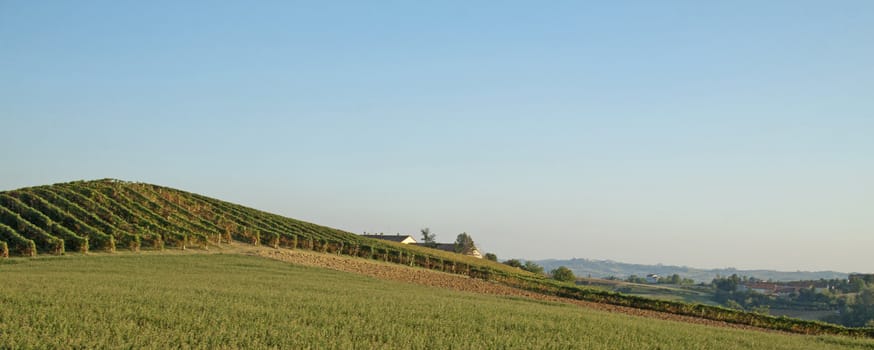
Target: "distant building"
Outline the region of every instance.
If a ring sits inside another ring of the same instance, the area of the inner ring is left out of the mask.
[[[797,294],[799,292],[799,288],[798,287],[786,286],[781,286],[776,289],[775,293],[777,296],[784,297],[788,297],[793,294]]]
[[[648,283],[653,284],[658,283],[660,276],[657,274],[648,274],[646,277],[647,284]]]
[[[737,288],[738,291],[750,291],[755,292],[761,294],[770,295],[776,293],[778,289],[778,285],[773,283],[759,282],[757,283],[753,283],[739,284]]]
[[[364,234],[363,237],[375,239],[386,240],[400,243],[405,244],[414,244],[417,242],[413,236],[396,234],[397,235],[385,235],[379,234],[381,235]]]
[[[783,285],[795,288],[796,293],[803,289],[813,289],[817,293],[825,293],[830,291],[835,288],[827,282],[829,281],[820,280],[822,281],[800,281],[783,283]]]
[[[410,244],[446,251],[455,253],[455,243],[436,243],[432,244],[422,243],[418,243],[414,237],[409,235],[402,235],[398,234],[392,235],[386,235],[380,234],[376,235],[372,234],[365,234],[361,237],[391,241],[406,244]],[[469,252],[461,254],[483,259],[483,256],[479,250],[475,247]]]

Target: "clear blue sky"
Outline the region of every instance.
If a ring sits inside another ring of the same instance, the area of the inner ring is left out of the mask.
[[[505,258],[586,258],[710,267],[872,271],[874,239],[874,1],[735,1],[495,2],[95,1],[0,1],[0,189],[106,177],[171,186],[354,232],[415,233],[428,226],[444,241],[465,230],[485,249]]]

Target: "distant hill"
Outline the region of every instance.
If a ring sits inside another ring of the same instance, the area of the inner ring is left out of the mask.
[[[789,272],[770,270],[740,270],[733,268],[711,269],[702,269],[683,266],[634,264],[618,262],[609,260],[576,259],[567,260],[549,259],[534,262],[544,267],[547,271],[561,266],[565,266],[572,270],[577,276],[589,276],[599,278],[605,278],[611,276],[622,278],[632,275],[643,276],[650,274],[668,275],[677,274],[685,278],[689,278],[699,282],[709,282],[718,275],[727,276],[734,274],[759,278],[764,280],[785,281],[829,279],[840,279],[847,278],[849,274],[832,271],[821,271],[811,272],[803,271]]]

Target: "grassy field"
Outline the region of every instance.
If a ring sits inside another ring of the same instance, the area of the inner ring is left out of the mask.
[[[689,302],[707,302],[696,295],[686,295],[668,300],[658,300],[651,297],[669,298],[678,291],[645,291],[644,297],[570,285],[500,263],[440,250],[367,238],[347,232],[270,213],[180,190],[154,185],[109,179],[90,181],[79,181],[0,192],[0,256],[28,257],[39,255],[63,256],[67,252],[77,253],[126,251],[130,252],[219,248],[235,242],[267,247],[296,249],[364,258],[451,273],[489,281],[545,295],[675,314],[717,321],[804,334],[841,335],[874,338],[874,328],[849,328],[825,323],[767,316]]]
[[[378,280],[347,273],[298,266],[260,258],[228,254],[125,253],[116,255],[15,258],[0,262],[0,348],[387,348],[476,348],[696,349],[874,349],[874,341],[839,337],[790,335],[717,328],[599,312],[568,305],[464,293]]]

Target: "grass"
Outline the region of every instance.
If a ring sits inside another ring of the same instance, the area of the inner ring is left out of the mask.
[[[830,336],[802,336],[726,329],[648,319],[595,311],[574,306],[457,292],[378,280],[357,275],[295,265],[254,257],[225,254],[124,253],[109,255],[14,258],[0,262],[0,348],[316,348],[413,349],[438,348],[493,349],[498,348],[679,349],[874,349],[874,341]]]
[[[621,289],[624,294],[633,295],[655,299],[676,301],[680,302],[713,305],[720,305],[712,300],[712,293],[706,293],[688,289],[634,284],[627,284],[625,288]]]
[[[465,275],[528,290],[537,293],[677,314],[804,334],[848,335],[874,338],[874,328],[850,328],[818,322],[773,317],[687,302],[696,300],[670,301],[571,286],[498,263],[438,250],[366,238],[339,230],[276,215],[192,193],[154,185],[105,179],[93,181],[81,181],[0,192],[0,239],[7,243],[11,255],[29,256],[35,253],[63,255],[66,249],[85,252],[88,245],[81,242],[85,237],[110,238],[130,250],[176,248],[210,249],[232,240],[275,247],[297,248],[362,257]]]

